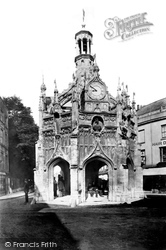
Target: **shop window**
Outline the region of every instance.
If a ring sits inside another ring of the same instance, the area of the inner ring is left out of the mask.
[[[142,150],[141,151],[141,166],[147,165],[146,164],[146,160],[145,149],[144,149]]]
[[[139,130],[138,133],[138,139],[139,143],[145,143],[145,130]]]
[[[162,138],[166,138],[166,125],[162,125],[161,128],[161,132]]]
[[[160,150],[160,161],[162,162],[166,162],[166,147],[161,147]]]
[[[0,175],[0,193],[3,191],[5,191],[5,176],[4,175]]]

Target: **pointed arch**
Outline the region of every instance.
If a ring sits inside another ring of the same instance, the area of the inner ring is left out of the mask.
[[[70,193],[70,166],[69,162],[65,160],[65,159],[60,156],[56,156],[58,157],[52,158],[47,164],[48,170],[48,174],[49,184],[48,182],[49,188],[48,186],[49,192],[49,200],[53,200],[54,198],[54,167],[58,166],[60,167],[63,174],[64,187],[64,191],[63,196],[65,195],[69,195]]]

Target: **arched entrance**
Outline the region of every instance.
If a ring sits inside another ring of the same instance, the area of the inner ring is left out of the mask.
[[[89,197],[93,196],[98,197],[102,197],[104,196],[108,198],[110,183],[109,178],[110,180],[109,175],[112,171],[112,167],[110,162],[105,159],[101,157],[94,157],[90,159],[89,159],[85,165],[85,200]]]
[[[67,196],[65,195],[70,195],[70,170],[69,163],[65,160],[61,158],[57,158],[57,159],[52,160],[49,166],[49,199],[52,200],[58,197]]]

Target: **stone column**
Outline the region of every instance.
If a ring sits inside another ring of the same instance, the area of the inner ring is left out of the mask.
[[[108,170],[109,184],[109,190],[108,199],[109,201],[113,201],[113,170],[111,165],[108,166]]]
[[[38,168],[35,172],[35,193],[36,201],[40,201],[46,199],[46,196],[45,192],[46,192],[44,185],[44,155],[43,148],[41,147],[39,147],[38,152]],[[47,191],[48,193],[48,190]]]
[[[54,167],[53,166],[49,166],[48,173],[48,198],[49,200],[53,200],[54,198],[54,186],[52,185],[54,185],[53,181],[54,173]]]
[[[71,187],[71,206],[74,207],[76,206],[78,202],[77,203],[78,199],[78,171],[77,166],[73,165],[71,165],[70,173]]]
[[[125,202],[128,202],[128,169],[127,168],[128,167],[124,168],[124,195],[125,197],[124,198]]]
[[[91,54],[91,46],[92,42],[93,41],[89,40],[89,54]]]
[[[143,170],[141,166],[136,168],[135,177],[135,192],[136,198],[142,198],[144,197],[143,186]]]
[[[79,45],[77,40],[76,47],[76,56],[80,55],[79,54]]]
[[[71,138],[71,158],[70,175],[70,179],[71,195],[71,206],[73,207],[77,205],[78,197],[78,156],[77,139],[77,135],[72,135]]]
[[[118,192],[117,187],[117,168],[115,167],[112,172],[113,176],[113,189],[112,198],[113,196],[112,201],[115,201],[113,202],[118,201],[117,198],[117,190]]]
[[[83,39],[81,39],[81,54],[83,54]]]
[[[89,48],[90,50],[89,45],[89,39],[87,39],[87,54],[89,54]]]
[[[124,177],[125,179],[124,174],[124,169],[122,165],[123,164],[121,164],[118,169],[117,172],[117,187],[118,185],[117,192],[117,199],[116,197],[117,202],[122,202],[123,204],[124,198],[124,180],[125,182]]]

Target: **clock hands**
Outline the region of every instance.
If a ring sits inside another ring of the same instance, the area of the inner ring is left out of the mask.
[[[93,90],[91,91],[96,92],[97,92],[97,89],[90,85],[90,86]]]

